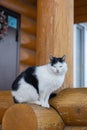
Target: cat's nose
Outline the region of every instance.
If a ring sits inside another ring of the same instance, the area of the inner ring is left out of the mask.
[[[57,70],[57,73],[59,73],[59,70]]]

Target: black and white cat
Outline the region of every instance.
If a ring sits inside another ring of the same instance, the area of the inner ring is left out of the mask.
[[[45,107],[49,108],[50,107],[48,101],[51,94],[53,92],[59,88],[60,87],[61,87],[64,81],[65,75],[67,71],[67,65],[65,59],[65,55],[62,57],[58,57],[58,58],[51,56],[50,61],[48,64],[41,66],[36,66],[27,68],[26,70],[19,75],[13,83],[12,86],[12,94],[16,102],[21,103],[23,103],[24,102],[37,104],[42,106]]]

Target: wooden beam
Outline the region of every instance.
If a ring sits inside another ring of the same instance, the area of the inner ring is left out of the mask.
[[[14,105],[9,109],[7,111],[4,116],[2,125],[2,129],[5,130],[37,130],[37,122],[35,114],[31,107],[27,106],[29,105],[17,104],[19,105]],[[13,124],[14,122],[14,126]]]
[[[35,21],[23,16],[21,18],[21,30],[22,30],[32,35],[36,35],[36,22]]]
[[[28,4],[35,5],[36,7],[37,3],[37,0],[19,0],[22,2],[26,4]]]
[[[65,88],[68,87],[72,87],[73,85],[73,0],[47,0],[38,0],[37,3],[37,36],[36,51],[37,49],[36,58],[36,64],[39,65],[45,64],[48,63],[50,54],[51,54],[58,57],[61,56],[63,56],[65,53],[66,57],[68,66],[68,72],[66,78],[66,80],[63,87]]]
[[[2,128],[4,130],[63,130],[64,128],[64,124],[61,118],[56,111],[52,108],[48,109],[38,106],[39,105],[18,104],[13,106],[9,109],[8,110],[5,114],[3,119]]]
[[[87,22],[87,0],[74,0],[74,23],[76,23]]]
[[[36,37],[35,36],[29,35],[29,34],[22,31],[21,32],[21,47],[31,50],[36,51]]]
[[[76,89],[66,89],[59,93],[58,96],[53,99],[51,99],[50,104],[51,102],[51,106],[53,106],[58,112],[62,118],[64,122],[66,125],[67,126],[87,126],[87,88],[78,88]],[[78,128],[77,130],[79,130]]]
[[[74,5],[75,7],[79,7],[86,6],[87,4],[87,0],[74,0]]]
[[[78,127],[74,126],[69,126],[68,128],[68,126],[63,130],[87,130],[87,127],[85,126],[76,126]]]
[[[28,16],[28,17],[33,19],[36,20],[36,8],[35,8],[31,6],[27,6],[20,1],[18,0],[11,0],[13,1],[9,0],[0,0],[0,5],[7,7],[7,8],[12,10],[23,15]],[[15,7],[15,5],[16,5],[16,6]]]
[[[12,96],[10,91],[0,91],[0,125],[2,123],[2,119],[6,110],[14,104]]]
[[[35,52],[27,49],[21,48],[20,51],[20,63],[23,64],[31,66],[35,65],[35,61],[36,57],[35,56]]]

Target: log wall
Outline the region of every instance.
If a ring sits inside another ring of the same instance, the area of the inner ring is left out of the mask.
[[[87,0],[74,0],[74,23],[76,23],[87,22]]]
[[[20,72],[24,70],[27,66],[35,65],[36,61],[35,63],[36,45],[36,23],[37,7],[36,9],[37,0],[31,0],[33,1],[29,0],[30,1],[26,0],[24,1],[22,0],[0,0],[0,5],[1,5],[18,13],[21,14],[21,29],[20,31],[21,35],[20,54]]]

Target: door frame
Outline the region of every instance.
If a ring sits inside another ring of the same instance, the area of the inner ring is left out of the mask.
[[[16,72],[16,76],[17,76],[19,72],[20,58],[20,39],[21,41],[20,37],[20,33],[21,25],[20,27],[21,23],[20,25],[21,21],[21,14],[17,13],[12,10],[0,5],[0,9],[4,10],[6,13],[7,14],[17,19],[17,29],[16,36],[16,40],[18,44],[17,49],[17,59]]]

